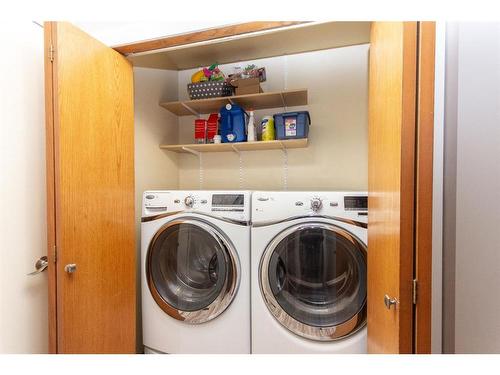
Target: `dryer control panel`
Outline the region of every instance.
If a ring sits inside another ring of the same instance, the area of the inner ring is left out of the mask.
[[[203,214],[211,216],[216,216],[239,221],[250,221],[251,209],[251,193],[248,191],[188,191],[146,191],[143,195],[143,202],[142,217],[148,217],[162,214],[180,212],[190,212]]]
[[[252,223],[260,223],[287,220],[291,218],[305,216],[322,216],[337,217],[367,223],[368,201],[366,192],[330,192],[326,191],[308,192],[283,192],[257,191],[252,193]]]

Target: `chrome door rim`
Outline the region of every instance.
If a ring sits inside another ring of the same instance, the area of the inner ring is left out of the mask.
[[[160,227],[155,234],[149,244],[146,259],[146,276],[148,287],[153,298],[159,307],[172,318],[192,324],[199,324],[207,322],[214,319],[224,312],[233,301],[238,289],[240,280],[240,265],[238,256],[234,246],[227,236],[226,236],[209,223],[201,219],[193,217],[182,217],[169,222]],[[207,306],[200,310],[194,311],[186,311],[177,309],[168,303],[157,290],[151,275],[151,259],[152,249],[159,236],[166,230],[171,227],[180,224],[191,224],[203,229],[207,232],[217,241],[221,248],[227,250],[228,263],[228,267],[232,268],[233,276],[229,281],[227,276],[221,291],[214,301]]]
[[[319,228],[330,230],[344,237],[350,241],[361,250],[365,258],[367,257],[367,249],[365,244],[361,240],[351,233],[342,228],[335,225],[322,222],[308,222],[291,226],[282,231],[271,240],[264,251],[259,266],[259,283],[262,296],[267,307],[276,320],[291,332],[299,336],[316,341],[332,341],[344,339],[355,334],[366,325],[367,317],[367,311],[366,298],[360,310],[348,320],[337,325],[325,327],[312,326],[301,322],[289,315],[280,305],[275,298],[270,286],[268,273],[269,269],[269,263],[271,256],[279,243],[286,237],[295,231],[304,229]]]

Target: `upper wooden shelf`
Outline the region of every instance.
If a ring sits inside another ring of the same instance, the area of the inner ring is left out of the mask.
[[[197,32],[179,36],[115,47],[118,51],[125,53],[134,66],[160,69],[181,70],[208,66],[215,62],[222,64],[240,61],[248,61],[270,57],[288,55],[369,43],[371,22],[329,22],[290,23],[284,27],[271,27],[272,25],[254,28],[255,32],[247,32],[241,33],[237,30],[222,28],[207,30],[202,33]]]
[[[246,109],[251,109],[256,110],[261,109],[307,105],[308,101],[308,93],[307,89],[298,89],[296,90],[291,90],[234,96],[205,99],[160,103],[160,105],[178,116],[207,114],[217,112],[227,104],[237,104]]]

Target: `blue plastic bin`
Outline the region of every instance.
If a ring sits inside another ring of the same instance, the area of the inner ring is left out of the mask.
[[[274,119],[276,135],[276,139],[283,140],[290,139],[294,139],[307,138],[309,129],[310,121],[310,116],[308,111],[300,111],[296,112],[290,112],[275,114]]]

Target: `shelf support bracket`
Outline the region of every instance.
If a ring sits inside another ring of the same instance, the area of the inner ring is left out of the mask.
[[[285,112],[287,111],[286,107],[287,109],[286,101],[284,96],[282,92],[280,92],[281,102],[282,100],[282,105],[284,109],[284,113]]]
[[[199,157],[201,156],[201,152],[197,151],[185,146],[182,146],[182,150],[183,150],[196,156]]]
[[[189,106],[183,102],[181,102],[181,105],[192,114],[195,116],[200,117],[200,114],[193,109]]]
[[[231,144],[231,146],[234,152],[238,154],[239,155],[241,155],[241,151],[237,149],[237,147],[233,144]]]
[[[194,155],[198,157],[199,163],[199,189],[202,190],[203,188],[203,178],[204,176],[203,171],[202,156],[202,152],[197,151],[185,146],[183,146],[182,149],[183,150]]]

